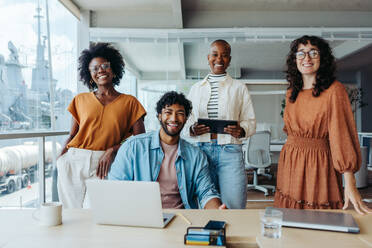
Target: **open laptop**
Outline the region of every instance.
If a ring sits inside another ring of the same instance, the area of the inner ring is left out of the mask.
[[[275,208],[283,212],[283,219],[282,226],[314,229],[325,230],[342,232],[353,233],[359,233],[360,230],[357,224],[351,214],[336,212],[329,212],[309,210],[289,209]]]
[[[160,190],[158,182],[128,181],[116,181],[92,179],[86,181],[88,198],[93,214],[94,219],[97,224],[122,225],[130,226],[151,227],[163,228],[169,223],[174,216],[173,214],[162,213],[162,206],[160,194]]]

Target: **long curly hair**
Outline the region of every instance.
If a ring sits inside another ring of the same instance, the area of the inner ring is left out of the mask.
[[[89,65],[92,59],[99,57],[106,59],[110,64],[112,70],[115,76],[112,81],[113,85],[119,85],[120,81],[124,74],[124,70],[125,64],[122,56],[119,51],[115,48],[109,43],[92,43],[89,48],[82,51],[79,60],[79,65],[78,69],[81,81],[88,87],[90,91],[97,89],[97,85],[92,79],[89,69]]]
[[[317,47],[320,52],[320,65],[318,70],[316,74],[316,82],[312,91],[312,95],[315,97],[319,96],[321,92],[329,88],[332,83],[334,82],[335,78],[336,65],[335,60],[328,42],[321,38],[316,36],[309,36],[305,35],[295,40],[291,43],[290,50],[286,61],[287,67],[286,74],[286,78],[289,83],[288,89],[292,90],[289,98],[290,102],[295,102],[297,97],[299,93],[303,87],[303,82],[302,75],[299,71],[297,67],[296,60],[296,53],[300,44],[306,45],[308,42],[312,45]]]

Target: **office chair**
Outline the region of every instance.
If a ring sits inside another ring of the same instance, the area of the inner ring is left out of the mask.
[[[270,131],[259,131],[252,135],[249,139],[245,147],[244,151],[245,169],[248,170],[254,169],[253,173],[253,184],[248,184],[247,187],[248,190],[252,189],[259,190],[265,193],[265,197],[269,194],[267,189],[271,189],[275,193],[275,186],[269,185],[258,185],[258,175],[264,175],[270,179],[273,177],[269,174],[265,174],[265,168],[271,165],[270,148]]]

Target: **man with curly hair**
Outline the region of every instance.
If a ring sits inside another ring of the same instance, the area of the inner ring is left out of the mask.
[[[200,150],[184,140],[180,138],[180,133],[192,109],[191,102],[187,100],[183,94],[172,91],[165,94],[161,98],[157,103],[156,109],[158,118],[161,126],[160,130],[136,136],[128,140],[119,150],[114,162],[111,167],[108,177],[109,180],[158,181],[160,186],[162,204],[163,208],[198,208],[199,205],[202,208],[223,209],[227,207],[221,203],[219,195],[214,186],[209,175],[207,158]]]
[[[136,135],[145,132],[143,120],[146,113],[143,107],[135,97],[116,91],[114,87],[119,84],[124,72],[124,61],[118,50],[108,43],[98,43],[90,45],[89,49],[83,50],[79,59],[79,69],[80,79],[92,92],[77,94],[68,107],[68,111],[72,114],[72,124],[69,136],[57,162],[58,176],[58,190],[59,198],[65,208],[82,208],[86,192],[85,180],[92,177],[96,176],[102,179],[107,176],[111,164],[123,140],[132,135]]]

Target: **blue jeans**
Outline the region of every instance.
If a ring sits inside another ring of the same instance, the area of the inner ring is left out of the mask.
[[[242,149],[242,145],[229,144],[225,145],[218,145],[216,140],[212,140],[212,143],[203,142],[199,142],[198,146],[207,156],[209,164],[209,168],[212,180],[215,184],[221,195],[222,201],[230,209],[245,209],[247,196],[247,178],[245,172]]]

